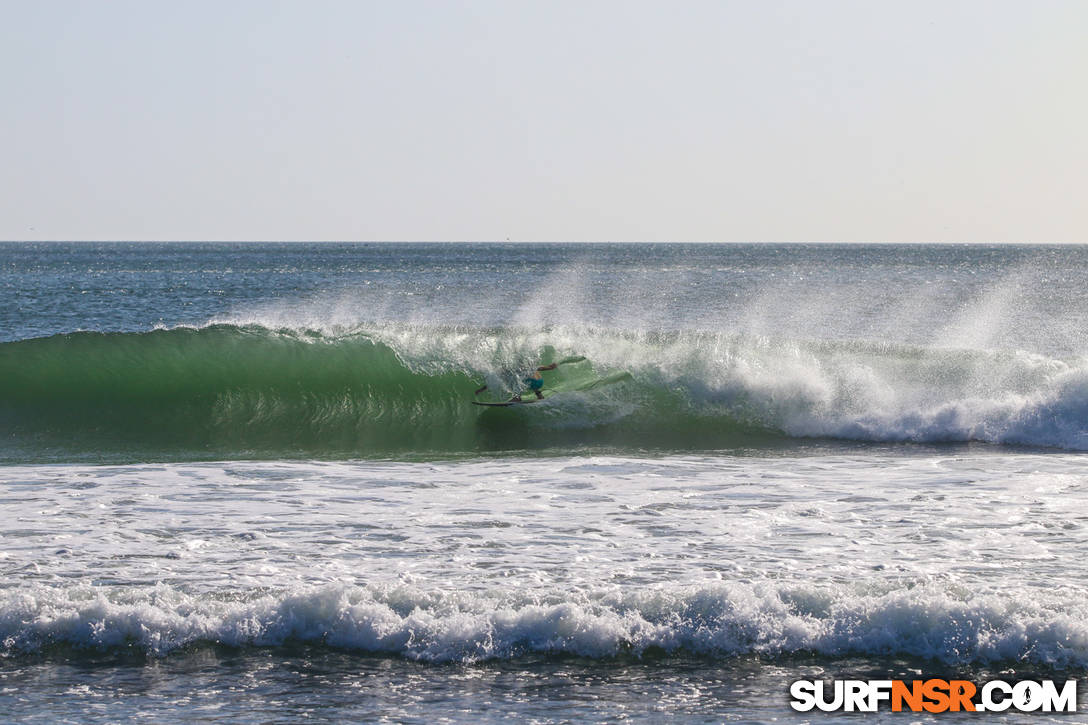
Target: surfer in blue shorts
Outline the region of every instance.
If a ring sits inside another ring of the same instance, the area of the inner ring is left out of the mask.
[[[544,381],[541,372],[555,369],[559,363],[552,363],[552,364],[538,367],[523,380],[528,384],[530,391],[535,393],[538,399],[543,397],[542,391]]]
[[[536,397],[544,397],[544,377],[541,373],[547,370],[555,370],[559,365],[557,361],[550,365],[543,365],[529,373],[529,377],[525,379],[529,386],[529,390],[536,394]]]
[[[587,358],[581,356],[571,356],[550,364],[539,366],[522,379],[528,386],[529,390],[536,395],[537,400],[544,398],[544,380],[541,373],[547,371],[554,370],[563,364],[581,362]],[[517,394],[505,402],[488,402],[472,401],[478,405],[506,405],[512,403],[522,402],[522,394]],[[478,395],[489,387],[485,384],[474,391],[474,395]]]

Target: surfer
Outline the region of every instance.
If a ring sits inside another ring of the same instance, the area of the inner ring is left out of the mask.
[[[553,370],[564,364],[580,362],[585,360],[585,356],[571,356],[550,364],[539,366],[522,379],[528,386],[529,390],[535,394],[537,400],[544,400],[544,380],[541,372]],[[492,406],[505,406],[518,403],[535,401],[522,401],[522,394],[516,394],[507,401],[472,401],[475,405]],[[488,385],[484,384],[473,392],[475,396],[488,389]]]
[[[539,366],[527,376],[524,380],[528,385],[531,392],[535,393],[538,399],[542,399],[543,395],[542,391],[544,382],[541,372],[555,369],[559,363],[553,363],[545,366]]]

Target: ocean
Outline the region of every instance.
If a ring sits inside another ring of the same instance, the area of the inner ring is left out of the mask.
[[[0,717],[18,722],[615,722],[1073,722],[1083,714],[825,714],[791,709],[789,683],[799,679],[1081,679],[1080,710],[1088,703],[1088,260],[1088,245],[2,243],[0,261]],[[524,391],[526,375],[550,364],[543,401]],[[483,407],[522,394],[532,404]]]

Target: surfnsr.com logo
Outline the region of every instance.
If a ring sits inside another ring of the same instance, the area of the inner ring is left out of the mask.
[[[797,680],[790,685],[791,706],[795,711],[806,712],[816,709],[821,711],[874,712],[881,710],[939,713],[948,712],[1002,712],[1010,709],[1022,712],[1076,712],[1077,684],[1072,679],[1059,686],[1050,680],[1024,680],[1013,683],[998,680],[988,681],[979,686],[967,680],[928,679],[924,680],[834,680],[826,683],[820,680]]]

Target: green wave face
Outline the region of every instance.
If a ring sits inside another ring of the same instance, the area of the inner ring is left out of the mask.
[[[938,443],[971,441],[1088,450],[1088,359],[1059,360],[1022,352],[933,348],[860,342],[773,340],[707,332],[652,333],[593,329],[460,329],[399,325],[347,331],[272,330],[258,326],[216,325],[135,333],[76,333],[0,344],[0,461],[124,461],[256,458],[442,458],[511,451],[527,456],[592,451],[621,454],[705,450],[767,449],[798,445],[797,439]],[[536,366],[561,362],[544,376],[547,399],[501,409],[471,405],[474,400],[502,401],[525,391],[524,376]]]
[[[540,405],[488,410],[471,404],[473,393],[484,380],[491,386],[482,397],[508,399],[531,364],[560,359],[550,346],[514,355],[500,352],[479,366],[429,353],[410,358],[398,353],[393,345],[362,333],[338,336],[227,325],[134,333],[78,333],[0,344],[0,424],[9,431],[0,444],[0,460],[178,460],[283,457],[442,457],[508,450],[539,451],[598,445],[618,448],[692,445],[691,436],[665,430],[656,420],[622,415],[618,411],[646,404],[638,390],[620,390],[632,377],[625,370],[597,371],[590,360],[568,363],[544,373],[546,386],[562,394]]]

